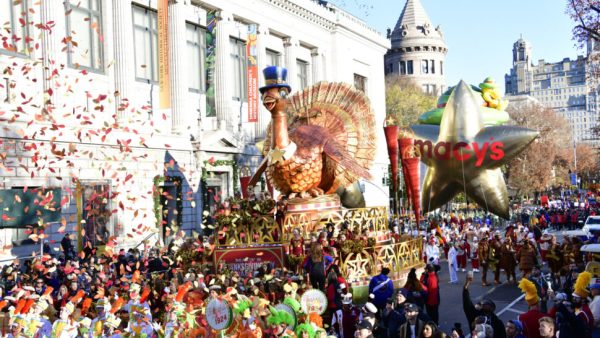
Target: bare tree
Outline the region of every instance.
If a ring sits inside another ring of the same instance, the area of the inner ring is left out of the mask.
[[[527,103],[513,106],[507,109],[512,119],[516,124],[540,131],[540,137],[507,166],[507,170],[509,186],[517,191],[517,195],[534,194],[545,190],[553,186],[565,183],[566,174],[572,162],[572,157],[568,157],[567,150],[572,148],[571,133],[569,128],[557,128],[557,126],[568,126],[566,120],[556,114],[553,110],[537,104]]]
[[[582,47],[586,44],[589,38],[600,40],[600,1],[596,0],[568,0],[568,3],[566,13],[576,22],[576,26],[573,29],[573,39]]]

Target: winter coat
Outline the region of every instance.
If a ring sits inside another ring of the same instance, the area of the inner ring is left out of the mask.
[[[519,314],[518,319],[523,325],[523,332],[527,338],[541,338],[539,328],[539,319],[548,315],[537,310],[530,310],[520,315]]]
[[[392,280],[388,276],[383,274],[379,274],[371,279],[368,289],[370,294],[373,294],[375,297],[372,302],[376,307],[380,308],[384,307],[388,298],[391,298],[394,292],[394,285]]]
[[[385,311],[382,313],[381,324],[385,329],[387,333],[386,337],[396,337],[399,328],[406,320],[404,314],[394,309],[389,311]]]
[[[400,338],[410,338],[411,336],[411,331],[409,322],[408,321],[403,324],[402,324],[398,330],[398,334],[397,337]],[[415,336],[417,337],[421,336],[423,329],[425,325],[425,322],[417,318],[417,320],[415,326]]]
[[[467,318],[468,323],[473,323],[477,316],[486,315],[482,310],[477,310],[474,305],[470,297],[469,289],[463,288],[463,298],[462,296],[463,304],[463,309],[465,314]],[[494,331],[494,338],[506,338],[506,334],[503,322],[498,317],[495,313],[492,313],[490,317],[491,321],[491,325]]]
[[[438,275],[434,272],[429,272],[422,275],[422,279],[421,282],[427,287],[427,292],[426,305],[431,306],[436,306],[440,304],[439,284]]]
[[[537,259],[535,250],[530,246],[523,247],[518,251],[517,255],[517,259],[519,262],[519,266],[520,270],[530,270],[537,265]]]
[[[502,245],[502,246],[500,262],[500,266],[506,270],[510,271],[514,270],[515,264],[516,266],[515,255],[511,246],[507,244]]]

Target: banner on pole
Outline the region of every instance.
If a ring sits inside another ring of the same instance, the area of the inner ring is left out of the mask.
[[[247,43],[246,47],[247,63],[247,82],[248,114],[248,122],[257,122],[258,120],[259,105],[258,88],[258,75],[257,52],[257,48],[256,44],[257,40],[257,24],[249,24],[248,27]]]
[[[170,71],[169,54],[168,21],[168,6],[169,0],[159,0],[158,3],[158,51],[158,65],[159,87],[159,109],[165,109],[170,108]]]
[[[217,23],[216,10],[207,11],[206,47],[205,62],[206,102],[206,117],[212,117],[216,116],[215,95],[215,71],[216,49],[216,37]]]

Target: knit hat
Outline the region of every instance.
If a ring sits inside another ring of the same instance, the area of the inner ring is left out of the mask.
[[[521,291],[525,293],[525,299],[527,303],[531,306],[539,303],[539,296],[538,296],[536,287],[534,283],[525,278],[523,278],[519,283],[518,287],[522,290]]]
[[[592,276],[590,272],[584,271],[578,275],[574,288],[573,296],[575,296],[581,298],[586,298],[589,296],[590,292],[587,288],[590,283]]]
[[[521,333],[523,330],[523,325],[521,321],[517,320],[508,320],[508,322],[513,324],[515,326],[517,333]]]
[[[357,324],[357,329],[362,329],[373,330],[373,326],[370,322],[366,320],[363,320]]]
[[[554,301],[557,302],[562,301],[566,301],[568,298],[566,294],[564,293],[557,293],[554,298]]]

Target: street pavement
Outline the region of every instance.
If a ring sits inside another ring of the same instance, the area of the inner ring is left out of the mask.
[[[527,305],[519,289],[516,284],[509,284],[491,285],[484,288],[481,284],[481,272],[479,273],[474,273],[473,281],[469,288],[472,299],[474,303],[485,297],[491,299],[496,305],[496,313],[504,323],[510,319],[516,319],[519,314],[527,311]],[[458,272],[459,284],[449,284],[448,266],[446,260],[441,262],[441,271],[438,273],[440,285],[440,296],[441,302],[439,310],[440,324],[440,328],[445,332],[449,333],[456,322],[460,323],[465,334],[471,333],[462,306],[462,291],[467,276],[467,272]],[[488,272],[487,281],[489,283],[493,282],[493,275]],[[501,281],[506,281],[506,276],[501,274]],[[517,280],[521,279],[517,271]]]

